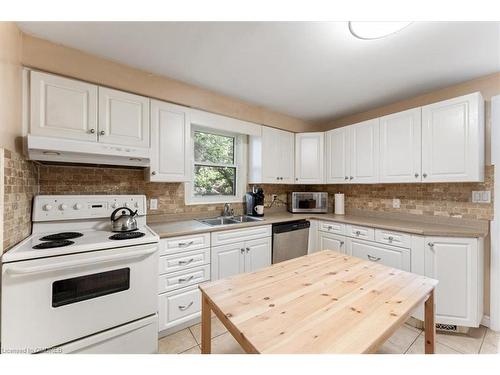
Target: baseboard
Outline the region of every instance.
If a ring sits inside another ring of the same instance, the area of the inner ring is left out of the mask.
[[[481,325],[482,325],[489,328],[490,326],[490,317],[485,315],[484,315],[481,321]]]

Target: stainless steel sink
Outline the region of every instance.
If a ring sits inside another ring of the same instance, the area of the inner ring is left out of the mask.
[[[202,219],[198,219],[199,222],[212,226],[216,226],[229,225],[250,222],[261,221],[264,219],[244,215],[235,216],[227,217],[222,216],[213,218]]]

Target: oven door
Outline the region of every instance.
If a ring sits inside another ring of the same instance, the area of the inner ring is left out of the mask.
[[[2,352],[36,352],[59,345],[157,313],[157,284],[158,244],[150,244],[62,256],[10,263],[2,265],[2,309],[1,338]]]

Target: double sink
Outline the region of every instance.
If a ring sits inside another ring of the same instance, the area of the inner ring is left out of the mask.
[[[221,216],[213,218],[201,219],[196,220],[207,225],[213,226],[217,226],[237,224],[260,221],[265,219],[244,215],[237,216]]]

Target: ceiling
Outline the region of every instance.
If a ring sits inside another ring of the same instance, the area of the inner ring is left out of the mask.
[[[346,22],[20,22],[19,26],[24,32],[151,72],[173,78],[256,104],[309,121],[323,121],[366,110],[484,75],[500,71],[500,24],[476,22],[415,22],[400,32],[379,40],[359,40],[350,35]]]

